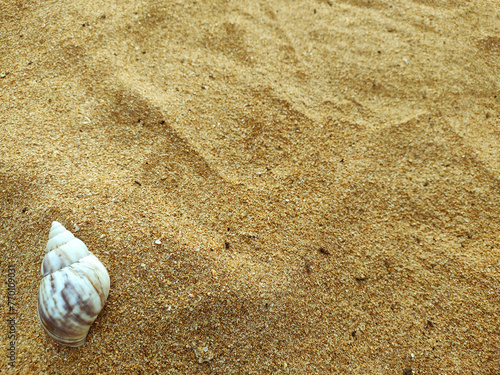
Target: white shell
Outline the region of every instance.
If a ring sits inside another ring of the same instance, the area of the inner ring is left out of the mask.
[[[50,337],[62,344],[76,347],[84,344],[90,327],[103,307],[109,294],[110,282],[107,270],[97,258],[90,252],[82,241],[76,238],[59,223],[54,221],[50,230],[45,256],[42,263],[41,270],[42,277],[38,298],[38,316],[42,325]]]

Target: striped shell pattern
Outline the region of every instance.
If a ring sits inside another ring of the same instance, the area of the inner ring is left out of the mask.
[[[41,268],[42,278],[38,298],[38,316],[42,325],[50,337],[61,344],[75,347],[83,345],[91,326],[104,305],[108,296],[110,287],[110,280],[107,270],[97,258],[89,251],[84,243],[67,230],[59,222],[53,222],[50,231],[46,251]]]

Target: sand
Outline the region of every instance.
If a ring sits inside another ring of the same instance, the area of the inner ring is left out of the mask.
[[[91,0],[5,1],[0,4],[0,131],[1,373],[18,374],[497,374],[500,368],[500,2],[472,0],[176,1]],[[111,278],[111,293],[84,346],[75,349],[60,346],[46,335],[36,316],[36,303],[45,244],[53,219],[72,230],[106,266]],[[10,366],[8,333],[14,327],[15,361]],[[15,287],[8,288],[9,266],[13,266]]]

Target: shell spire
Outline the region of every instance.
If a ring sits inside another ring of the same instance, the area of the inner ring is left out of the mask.
[[[105,303],[109,294],[110,284],[108,272],[99,260],[89,251],[84,243],[78,239],[58,222],[54,221],[50,229],[45,256],[42,262],[41,269],[42,278],[39,290],[37,309],[40,322],[50,337],[59,343],[69,346],[80,346],[84,344],[89,330]]]

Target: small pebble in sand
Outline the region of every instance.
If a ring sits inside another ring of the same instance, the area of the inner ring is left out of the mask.
[[[161,241],[159,240],[155,240],[155,244],[157,245],[161,245]]]
[[[215,354],[210,350],[209,350],[208,346],[201,346],[193,349],[197,358],[199,363],[209,362],[211,360],[215,357]]]

